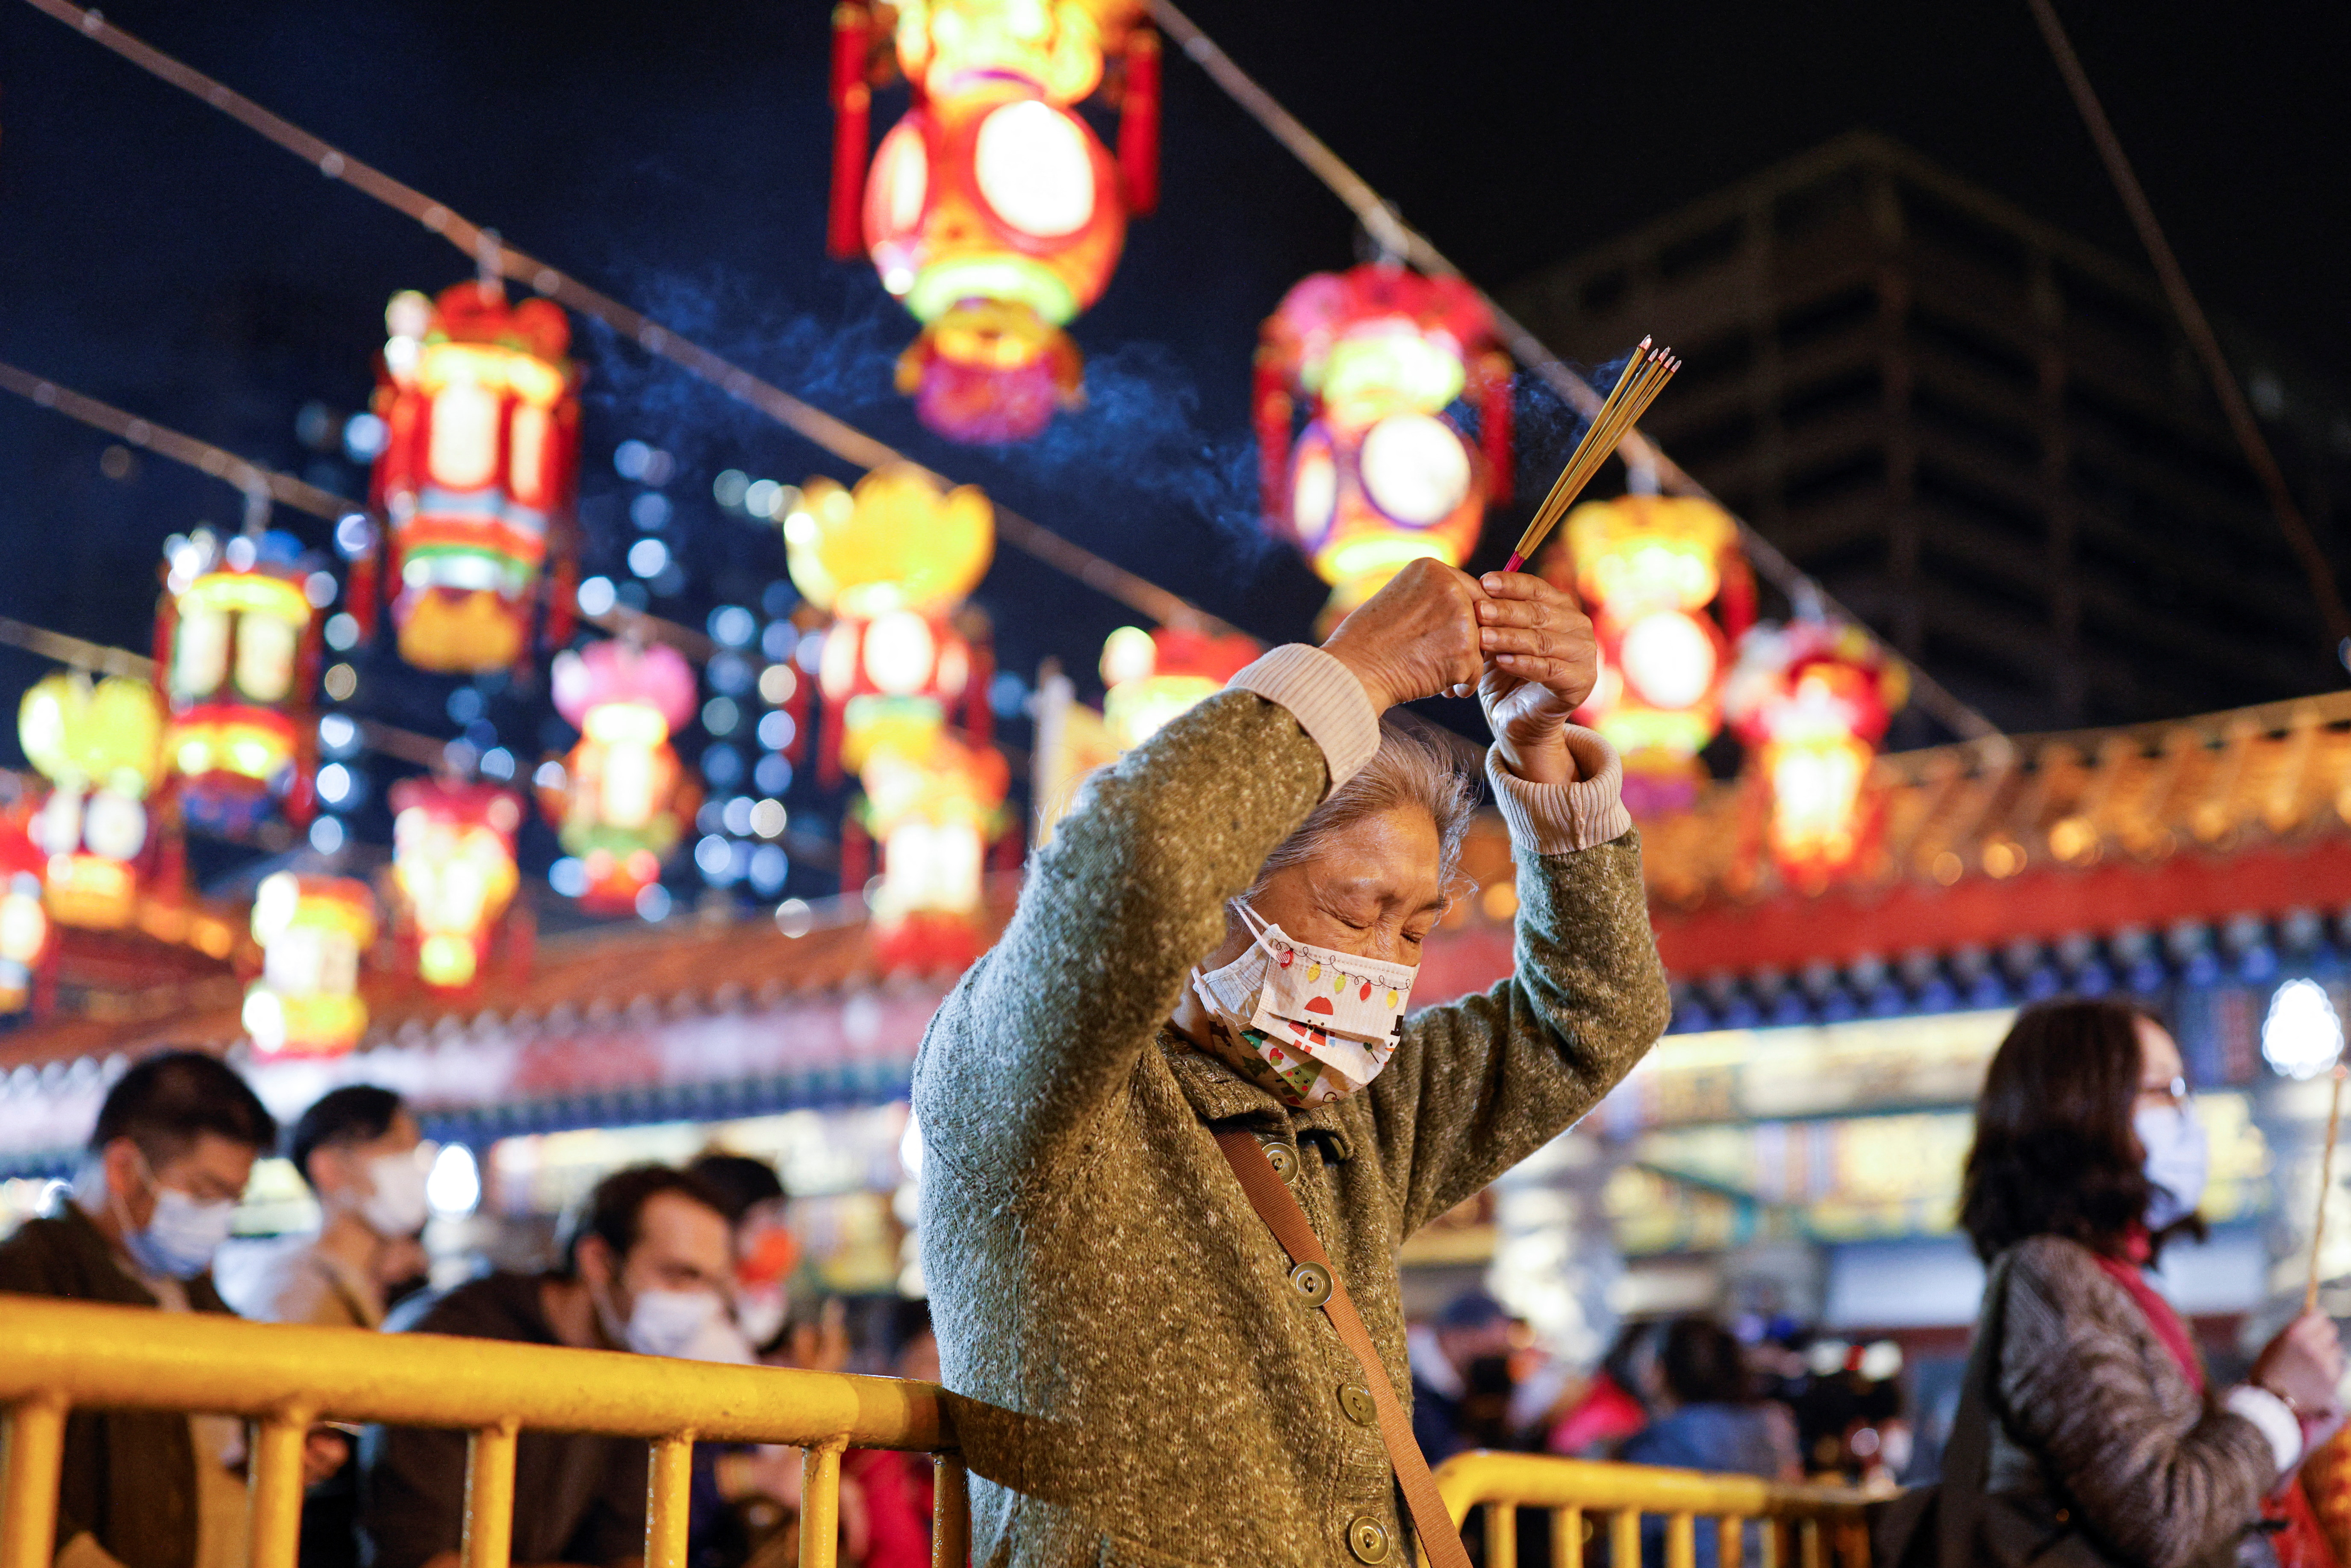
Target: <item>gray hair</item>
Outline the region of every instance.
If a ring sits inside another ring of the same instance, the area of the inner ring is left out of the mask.
[[[1415,720],[1408,723],[1383,716],[1379,746],[1368,764],[1336,789],[1266,859],[1244,899],[1254,899],[1274,873],[1317,857],[1332,836],[1365,818],[1398,806],[1416,806],[1429,812],[1439,837],[1439,883],[1449,888],[1457,873],[1461,846],[1478,801],[1477,778],[1458,753],[1470,748],[1451,735]]]

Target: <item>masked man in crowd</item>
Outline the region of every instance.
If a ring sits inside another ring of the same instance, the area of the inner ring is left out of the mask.
[[[149,1057],[122,1074],[102,1103],[71,1198],[53,1217],[30,1219],[0,1246],[0,1291],[175,1312],[227,1312],[209,1272],[257,1157],[277,1141],[275,1121],[246,1082],[221,1061],[200,1052],[173,1051]],[[235,1419],[159,1411],[76,1411],[67,1426],[57,1520],[58,1568],[243,1568],[246,1537],[244,1431]],[[320,1462],[328,1469],[340,1447]]]
[[[402,1326],[422,1333],[744,1362],[751,1358],[728,1314],[733,1258],[726,1197],[689,1173],[654,1165],[617,1171],[601,1181],[572,1220],[562,1270],[545,1274],[494,1273],[452,1290]],[[614,1568],[643,1558],[649,1471],[644,1443],[600,1436],[525,1429],[516,1446],[512,1563]],[[454,1568],[461,1543],[466,1471],[466,1435],[452,1431],[382,1427],[370,1440],[364,1519],[374,1568]]]
[[[974,1562],[1029,1567],[1411,1563],[1390,1476],[1404,1479],[1433,1558],[1467,1568],[1411,1439],[1397,1251],[1405,1239],[1558,1134],[1618,1082],[1663,1030],[1668,1010],[1617,759],[1602,737],[1566,722],[1594,685],[1592,626],[1559,590],[1523,573],[1473,578],[1420,559],[1344,621],[1323,647],[1278,647],[1097,776],[1031,866],[1009,929],[940,1008],[917,1058],[913,1095],[925,1136],[923,1253],[946,1385],[985,1403],[956,1413],[972,1474]],[[1446,907],[1475,792],[1446,747],[1382,717],[1395,705],[1474,689],[1495,737],[1485,769],[1515,848],[1518,905],[1514,973],[1489,990],[1405,1017],[1425,941]]]
[[[280,1246],[259,1270],[229,1294],[244,1315],[275,1322],[378,1328],[383,1321],[386,1259],[420,1232],[429,1217],[422,1132],[396,1092],[370,1085],[350,1085],[331,1091],[302,1113],[291,1135],[288,1155],[319,1201],[322,1219],[318,1233]]]

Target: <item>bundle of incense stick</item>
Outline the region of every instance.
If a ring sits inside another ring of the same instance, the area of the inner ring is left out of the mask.
[[[1652,338],[1645,337],[1627,362],[1619,380],[1575,447],[1562,471],[1525,530],[1503,570],[1519,571],[1603,464],[1681,365],[1668,349],[1652,349]]]

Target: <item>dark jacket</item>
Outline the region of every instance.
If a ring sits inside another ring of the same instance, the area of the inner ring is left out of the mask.
[[[2262,1498],[2278,1480],[2277,1457],[2257,1426],[2196,1389],[2130,1294],[2077,1242],[2045,1234],[2017,1243],[1994,1262],[1991,1290],[2004,1291],[1995,1422],[1987,1490],[2034,1498],[2041,1512],[2076,1509],[2087,1530],[2116,1560],[2144,1568],[2231,1563],[2237,1543],[2259,1519]]]
[[[58,1546],[85,1532],[129,1568],[191,1568],[198,1540],[195,1458],[187,1416],[172,1411],[74,1411],[65,1433],[57,1535]],[[0,1291],[160,1309],[158,1299],[121,1268],[108,1239],[80,1209],[68,1202],[57,1216],[28,1220],[0,1246]],[[185,1282],[190,1305],[198,1312],[228,1313],[207,1273]]]
[[[569,1563],[600,1568],[642,1556],[644,1545],[649,1449],[643,1441],[526,1429],[517,1442],[511,1561],[517,1563]],[[371,1429],[365,1446],[366,1469],[362,1519],[374,1568],[417,1568],[437,1553],[461,1546],[468,1436],[461,1431],[385,1427]],[[449,1291],[404,1327],[412,1332],[546,1344],[561,1343],[541,1305],[542,1276],[497,1272]]]

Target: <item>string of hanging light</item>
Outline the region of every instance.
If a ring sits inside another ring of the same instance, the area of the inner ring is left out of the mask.
[[[99,12],[59,0],[26,0],[29,4],[158,78],[215,108],[342,183],[402,214],[466,254],[487,277],[513,279],[582,315],[593,318],[649,353],[667,360],[863,472],[892,464],[914,468],[946,488],[953,482],[846,422],[780,389],[671,329],[503,240],[497,230],[483,225],[310,133],[223,84],[107,22]],[[995,509],[998,538],[1159,623],[1220,635],[1238,633],[1238,629],[1169,591],[1083,548],[1042,525],[999,506]]]
[[[1171,0],[1147,0],[1153,18],[1207,76],[1341,199],[1382,253],[1427,274],[1474,283],[1425,235],[1404,222],[1398,210],[1242,68]],[[1588,420],[1600,412],[1602,395],[1483,289],[1476,292],[1492,315],[1499,336],[1519,363],[1534,372]],[[1743,549],[1758,573],[1782,590],[1801,612],[1814,608],[1861,627],[1866,624],[1743,519],[1729,513],[1738,526]],[[1914,703],[1964,740],[1992,742],[2003,739],[1996,725],[1887,645],[1887,654],[1908,668]],[[1662,491],[1722,503],[1639,430],[1627,430],[1618,446],[1629,468],[1650,471]],[[33,0],[47,6],[57,0]]]

